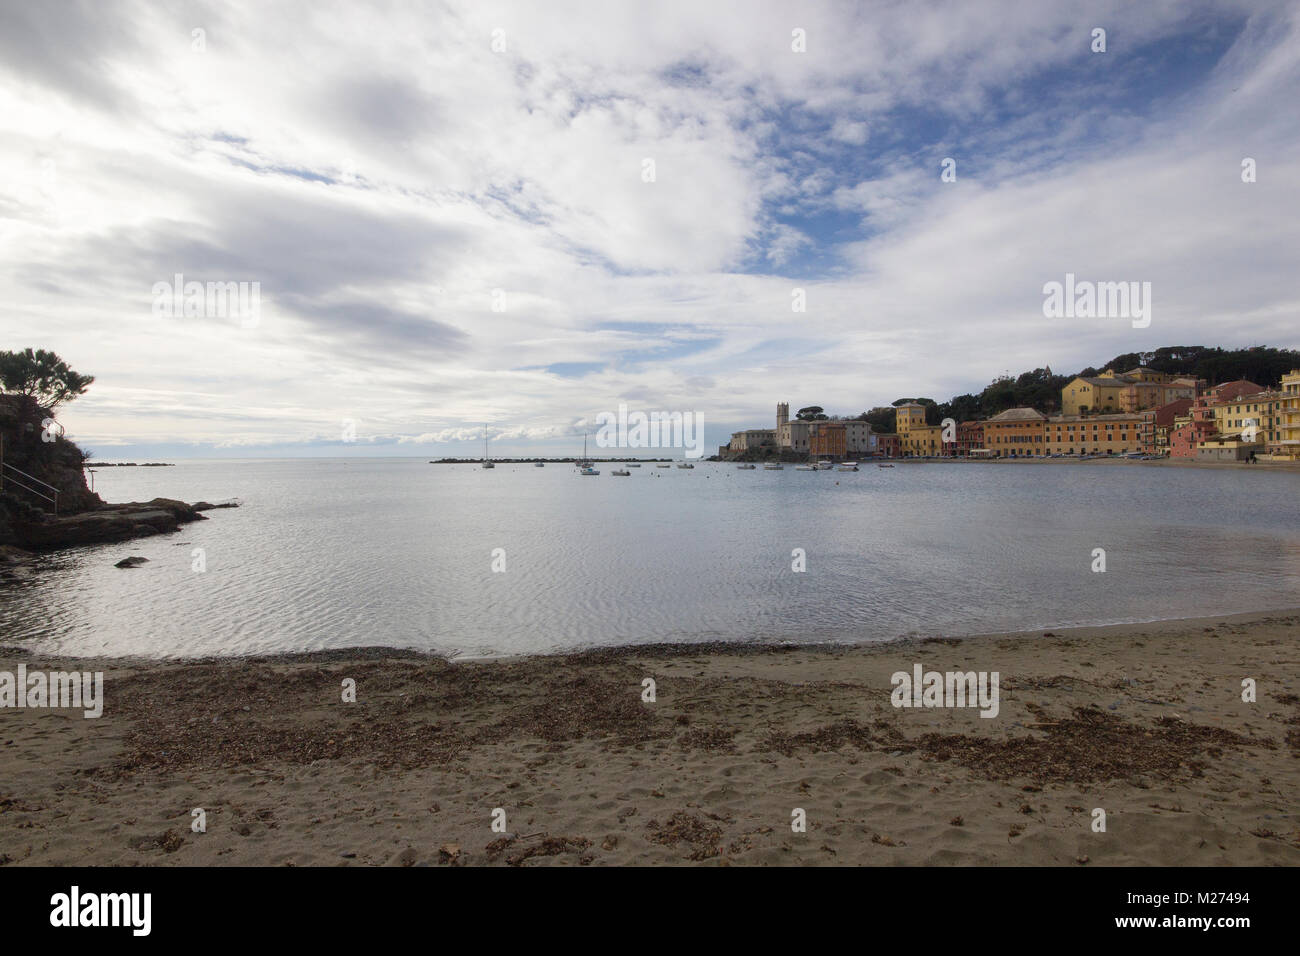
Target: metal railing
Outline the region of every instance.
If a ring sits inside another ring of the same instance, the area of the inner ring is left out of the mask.
[[[53,513],[57,516],[58,512],[58,500],[59,492],[57,488],[21,470],[5,461],[3,457],[3,442],[0,440],[0,493],[6,486],[6,478],[8,484],[14,485],[47,502],[52,506]],[[43,491],[24,483],[24,480],[40,487]]]

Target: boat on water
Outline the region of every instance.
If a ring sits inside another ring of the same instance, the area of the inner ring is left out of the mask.
[[[816,468],[820,470],[830,470],[834,467],[834,463],[828,460],[821,460],[816,463]]]
[[[481,466],[484,469],[493,469],[495,466],[493,462],[489,459],[488,452],[488,438],[485,432],[485,454]]]
[[[630,476],[630,471],[625,469],[616,469],[611,472],[611,476]]]
[[[738,470],[755,470],[756,466],[753,464],[741,464],[737,466]]]
[[[638,468],[642,467],[642,464],[638,462],[634,462],[630,463],[626,463],[626,467],[631,468]]]
[[[857,472],[859,469],[857,463],[853,462],[844,462],[839,465],[836,470],[839,472]]]
[[[545,463],[541,461],[538,461],[534,462],[534,467],[539,467],[537,468],[545,467]]]
[[[763,464],[763,470],[783,470],[783,465],[779,463],[769,463],[771,462]]]
[[[891,468],[896,467],[892,464],[880,463],[878,465],[879,468]]]
[[[694,469],[694,464],[689,462],[680,462],[675,466],[680,469]]]
[[[800,464],[795,466],[795,470],[804,471],[817,471],[818,469],[816,466],[808,464]]]
[[[582,458],[576,464],[579,469],[581,475],[587,476],[600,474],[599,470],[595,469],[587,457],[587,437],[584,433],[584,450]]]
[[[666,469],[671,467],[671,465],[666,463],[660,463],[655,465],[656,467]]]

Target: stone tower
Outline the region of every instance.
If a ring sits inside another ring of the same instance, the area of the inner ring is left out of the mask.
[[[781,426],[789,422],[789,404],[784,402],[777,405],[776,425],[778,432]]]

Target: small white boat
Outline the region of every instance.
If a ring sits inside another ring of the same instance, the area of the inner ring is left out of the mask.
[[[892,464],[887,464],[882,463],[878,464],[878,468],[891,468],[896,467]]]
[[[859,470],[857,465],[853,463],[845,463],[838,466],[836,470],[839,472],[856,472]]]
[[[737,466],[738,470],[756,470],[756,465],[752,464],[741,464]]]
[[[694,469],[694,464],[689,462],[681,462],[677,463],[676,467],[680,469]]]
[[[630,476],[630,471],[623,469],[617,469],[611,472],[611,476]]]
[[[539,467],[537,468],[545,467],[545,463],[541,461],[538,461],[534,462],[534,467]]]
[[[763,464],[763,470],[783,470],[783,465],[779,463],[769,463],[771,462]]]
[[[483,461],[481,465],[482,469],[493,469],[495,466],[493,462],[489,460],[488,453],[488,439],[485,433],[485,453]]]
[[[833,462],[826,460],[821,460],[816,463],[816,468],[820,470],[831,470],[834,466]]]
[[[810,472],[818,470],[816,466],[808,464],[800,464],[795,466],[795,470],[804,471],[810,471]]]
[[[601,472],[590,465],[585,465],[580,470],[580,474],[586,476],[598,476]]]
[[[638,462],[631,463],[627,463],[626,467],[631,468],[638,468],[642,467],[642,464]]]
[[[656,464],[656,468],[666,469],[671,467],[671,465],[666,463],[660,463]]]

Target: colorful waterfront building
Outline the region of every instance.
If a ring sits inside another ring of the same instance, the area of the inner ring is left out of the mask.
[[[1189,421],[1177,425],[1170,435],[1170,456],[1180,458],[1196,458],[1200,447],[1204,441],[1217,433],[1212,392],[1207,392],[1194,400],[1188,411]]]
[[[984,422],[976,420],[971,420],[958,423],[955,430],[955,442],[942,442],[942,454],[953,457],[971,457],[973,451],[983,448],[984,434]]]
[[[1270,444],[1268,450],[1271,457],[1276,460],[1300,461],[1300,369],[1293,369],[1282,377],[1281,381],[1277,428],[1278,438]]]
[[[1284,393],[1277,390],[1261,390],[1251,394],[1239,394],[1231,400],[1220,399],[1212,403],[1215,419],[1216,431],[1220,434],[1246,434],[1248,442],[1251,436],[1257,437],[1260,444],[1277,443],[1280,438],[1279,426]],[[1261,447],[1257,451],[1262,454],[1265,449]]]
[[[1022,457],[1028,455],[1041,455],[1045,453],[1045,433],[1046,417],[1033,408],[1021,407],[1007,410],[983,422],[984,445],[993,457]]]
[[[1045,449],[1047,454],[1073,455],[1078,454],[1124,454],[1140,450],[1139,428],[1142,420],[1138,412],[1108,415],[1062,416],[1049,419],[1044,425]]]
[[[1140,413],[1138,449],[1146,454],[1169,455],[1169,434],[1180,416],[1187,416],[1190,422],[1189,410],[1195,398],[1181,398],[1154,409],[1149,409]]]
[[[814,458],[844,459],[847,449],[847,429],[843,421],[831,420],[820,420],[810,422],[809,439],[809,457]]]
[[[942,429],[941,425],[930,425],[926,423],[926,406],[915,402],[908,402],[896,407],[896,425],[900,446],[900,454],[905,457],[937,456],[943,454]]]

